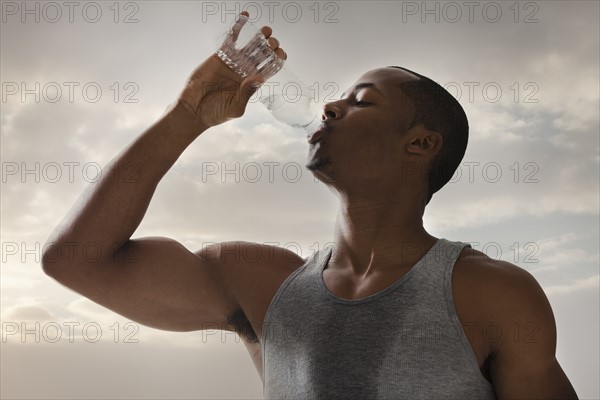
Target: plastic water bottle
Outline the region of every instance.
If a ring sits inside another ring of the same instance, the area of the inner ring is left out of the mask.
[[[314,132],[321,123],[320,109],[307,85],[300,80],[289,68],[283,65],[284,61],[275,54],[258,28],[248,21],[247,17],[240,15],[238,19],[226,33],[220,36],[221,45],[216,53],[226,65],[243,78],[252,75],[260,75],[264,81],[258,92],[258,99],[272,114],[277,120],[295,128],[303,129],[307,133]]]
[[[277,120],[286,124],[294,128],[299,128],[308,133],[315,131],[321,123],[320,108],[316,102],[312,92],[307,85],[297,78],[290,69],[284,66],[277,74],[263,84],[258,94],[259,101],[268,109]]]

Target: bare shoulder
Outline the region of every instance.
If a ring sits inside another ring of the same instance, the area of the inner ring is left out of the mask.
[[[554,398],[577,399],[577,394],[556,358],[557,335],[555,318],[547,297],[539,283],[529,272],[507,261],[491,259],[477,250],[467,248],[459,255],[453,276],[453,291],[460,299],[462,309],[469,315],[476,315],[476,319],[479,324],[477,335],[481,337],[489,350],[489,370],[497,398]]]
[[[536,300],[546,299],[544,292],[535,278],[526,270],[507,261],[492,259],[480,251],[470,248],[465,248],[461,253],[455,265],[456,273],[459,279],[464,285],[468,285],[469,289],[481,294],[493,301],[490,305],[497,305],[501,307],[507,307],[526,300]]]
[[[288,249],[278,246],[242,241],[230,241],[212,244],[197,251],[195,255],[210,264],[219,266],[218,271],[219,277],[225,288],[235,299],[238,306],[229,316],[227,326],[218,328],[235,331],[244,339],[250,342],[257,342],[262,333],[262,326],[268,305],[279,287],[288,276],[305,263],[305,259]]]
[[[534,277],[524,269],[506,261],[492,259],[480,251],[470,248],[465,248],[461,253],[455,265],[455,272],[452,279],[453,289],[465,304],[469,303],[472,314],[476,314],[478,320],[482,320],[492,323],[502,324],[515,330],[535,331],[541,325],[554,325],[554,321],[551,308],[543,289]]]
[[[518,345],[535,343],[549,353],[553,353],[556,342],[556,332],[554,316],[545,292],[535,278],[526,270],[507,261],[493,259],[481,252],[467,247],[461,254],[455,265],[455,275],[453,279],[454,291],[465,309],[477,316],[483,334],[496,354],[504,349]]]

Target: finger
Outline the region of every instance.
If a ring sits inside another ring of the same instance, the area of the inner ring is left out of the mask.
[[[267,42],[272,49],[274,50],[278,48],[279,46],[279,42],[276,38],[271,36],[271,37],[267,39]]]
[[[274,50],[275,53],[280,59],[287,60],[287,54],[282,48],[278,48]]]
[[[268,26],[264,26],[260,29],[266,39],[268,39],[272,34],[272,28],[271,28]]]
[[[239,17],[235,24],[233,26],[231,30],[231,35],[233,42],[237,41],[238,38],[241,30],[248,20],[248,16],[249,16],[247,12],[242,12]]]

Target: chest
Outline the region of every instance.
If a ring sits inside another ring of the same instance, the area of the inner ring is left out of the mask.
[[[469,276],[469,271],[457,264],[452,275],[452,293],[454,308],[464,334],[468,340],[470,348],[483,376],[489,380],[488,362],[491,352],[491,346],[484,336],[484,333],[481,328],[486,323],[478,299],[478,295]],[[407,271],[398,271],[394,274],[381,275],[369,280],[365,280],[358,282],[343,276],[327,273],[327,268],[323,273],[323,282],[327,290],[332,294],[339,297],[349,299],[360,299],[378,293],[398,281]],[[262,354],[262,347],[260,341],[254,343],[244,340],[245,345],[261,378],[263,377]],[[252,317],[259,323],[252,325],[256,328],[262,328],[267,307],[271,301],[272,295],[267,294],[264,298],[261,311]],[[258,329],[257,335],[261,339],[262,329]]]

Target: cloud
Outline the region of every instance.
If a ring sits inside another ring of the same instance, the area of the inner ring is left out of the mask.
[[[593,399],[598,398],[599,388],[597,377],[600,372],[598,354],[600,350],[598,339],[600,326],[596,317],[600,312],[599,306],[598,273],[594,277],[590,277],[586,283],[583,279],[575,288],[569,289],[559,288],[545,291],[552,306],[557,328],[557,346],[556,355],[563,369],[571,381],[581,399]]]
[[[41,305],[19,305],[8,308],[4,314],[3,320],[8,321],[36,321],[40,322],[49,321],[53,321],[56,317]]]
[[[35,277],[30,274],[19,271],[19,268],[9,268],[9,266],[4,265],[2,267],[2,271],[1,286],[3,294],[8,290],[22,291],[24,290],[31,289],[37,286],[41,283],[41,280]]]
[[[518,24],[509,3],[500,3],[504,13],[498,24],[485,22],[478,7],[473,24],[464,18],[456,23],[426,21],[418,14],[401,23],[403,2],[338,2],[337,23],[322,23],[331,9],[303,7],[304,17],[298,24],[281,19],[281,7],[277,8],[273,27],[289,55],[288,66],[302,76],[320,100],[336,98],[366,70],[386,65],[403,65],[445,84],[456,83],[462,90],[461,100],[473,128],[465,162],[475,163],[471,182],[468,164],[462,164],[462,176],[435,195],[424,216],[428,230],[489,242],[501,241],[506,254],[513,256],[511,245],[517,241],[522,263],[525,243],[538,243],[540,265],[524,265],[539,277],[556,306],[558,323],[563,325],[559,345],[583,397],[598,398],[596,349],[588,343],[597,343],[597,260],[598,180],[599,153],[598,2],[537,2],[537,23],[521,23],[529,9],[520,8]],[[217,14],[204,21],[201,3],[184,2],[176,8],[160,2],[139,3],[138,24],[113,23],[107,2],[102,23],[20,23],[18,16],[2,26],[2,81],[20,83],[79,82],[75,103],[21,102],[18,95],[1,104],[2,168],[40,163],[40,172],[21,176],[22,169],[1,183],[2,243],[26,243],[28,249],[44,241],[95,175],[94,166],[105,164],[155,121],[177,94],[191,70],[213,50],[212,35],[226,26]],[[136,236],[155,235],[174,237],[193,250],[206,241],[242,240],[301,244],[304,256],[330,240],[338,204],[336,198],[304,169],[300,181],[292,182],[281,174],[285,163],[304,164],[308,147],[302,134],[282,127],[260,104],[251,104],[245,117],[210,130],[188,148],[160,184]],[[246,380],[237,393],[242,398],[255,383],[256,371],[232,368],[240,361],[207,351],[211,340],[222,340],[218,333],[171,334],[141,327],[136,336],[149,345],[138,352],[126,353],[119,346],[88,348],[72,345],[68,353],[42,346],[31,351],[15,346],[8,362],[3,350],[2,397],[173,397],[236,397],[219,378],[221,371]],[[70,320],[99,323],[109,340],[113,323],[125,324],[127,320],[86,300],[43,277],[33,256],[18,252],[2,264],[2,314],[31,321],[53,318],[59,325]],[[96,82],[103,88],[103,99],[96,104],[82,100],[80,88],[87,82]],[[136,83],[138,104],[122,102],[127,82]],[[63,179],[55,184],[48,179],[49,163],[59,163]],[[254,183],[246,178],[256,163],[262,168],[263,180]],[[189,361],[190,349],[203,349],[202,368]],[[266,182],[267,162],[278,162],[274,182]],[[122,100],[115,103],[111,86],[117,82]],[[501,87],[502,97],[496,102],[489,101],[495,87]],[[69,181],[66,162],[75,162],[73,181]],[[211,377],[196,384],[199,369]],[[55,361],[76,366],[71,370],[57,368]],[[502,179],[493,181],[496,165],[500,167]],[[223,177],[224,168],[236,168],[241,170]],[[468,82],[477,83],[470,102]],[[218,168],[215,174],[206,173],[208,165]],[[538,102],[525,103],[527,95]],[[164,350],[151,352],[153,344]],[[262,23],[268,23],[264,8]],[[213,366],[223,361],[223,370]],[[34,376],[36,385],[26,384]]]
[[[576,292],[582,290],[594,289],[598,290],[600,286],[600,275],[597,274],[588,278],[579,280],[573,283],[565,285],[558,285],[546,287],[544,290],[548,296],[549,295],[562,294]]]
[[[26,344],[43,342],[52,343],[72,343],[76,342],[97,343],[101,342],[134,344],[141,343],[147,346],[169,346],[173,348],[186,348],[202,352],[210,351],[225,344],[238,345],[242,343],[238,335],[233,332],[211,329],[189,332],[175,332],[159,330],[145,326],[130,320],[83,297],[76,297],[65,306],[60,304],[42,304],[35,299],[21,299],[19,304],[7,307],[2,311],[3,329],[3,341]],[[38,332],[36,337],[30,337],[28,332]]]
[[[554,270],[569,269],[576,265],[582,264],[593,265],[598,263],[599,257],[598,253],[591,253],[584,247],[582,241],[584,238],[580,235],[571,232],[567,232],[557,237],[543,238],[537,241],[540,249],[539,257],[544,259],[544,265],[529,272],[534,272],[542,271],[546,272]]]
[[[475,114],[472,132],[473,136],[464,159],[454,177],[433,199],[427,211],[438,226],[469,226],[494,223],[521,215],[549,215],[557,212],[598,215],[599,206],[598,141],[598,122],[585,130],[566,134],[543,122],[554,117],[550,114],[535,114],[531,120],[525,115],[488,110],[482,115]],[[486,122],[480,127],[478,120],[487,120],[489,115],[497,115],[503,123]],[[478,136],[483,131],[484,139]],[[527,120],[523,125],[520,120]],[[576,200],[572,193],[577,193]]]

